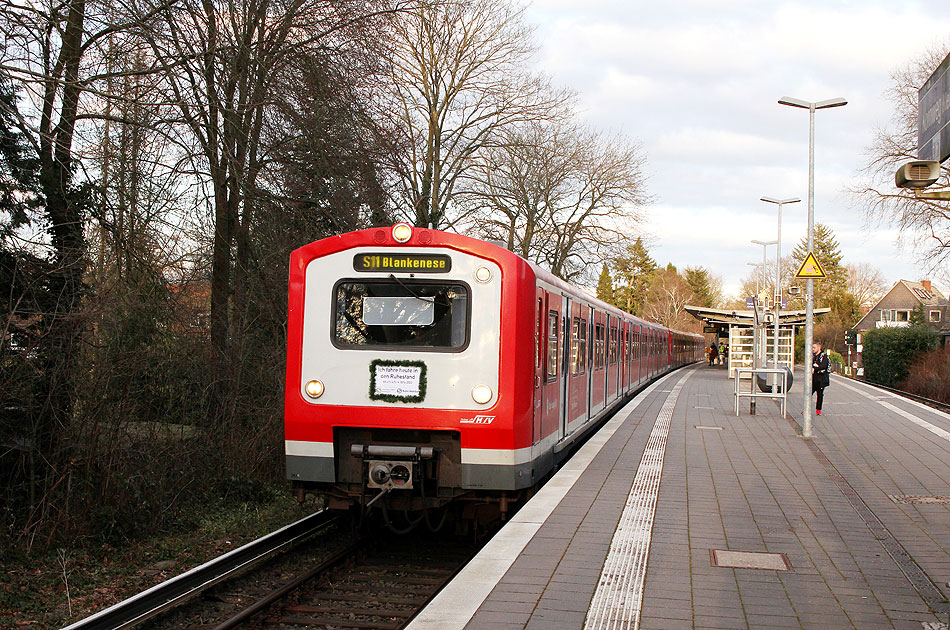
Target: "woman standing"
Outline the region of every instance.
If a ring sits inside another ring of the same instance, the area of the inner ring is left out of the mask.
[[[830,382],[830,375],[829,371],[830,363],[828,356],[823,352],[821,343],[815,342],[813,345],[813,364],[812,387],[813,393],[817,393],[816,410],[816,415],[822,415],[823,393],[825,388],[829,386]]]

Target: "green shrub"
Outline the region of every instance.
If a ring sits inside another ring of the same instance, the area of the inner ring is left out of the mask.
[[[895,388],[907,377],[910,363],[919,355],[937,347],[939,337],[935,331],[923,326],[911,326],[909,327],[894,327],[874,329],[864,334],[863,349],[863,358],[865,377],[868,381]]]
[[[841,354],[834,350],[829,350],[828,353],[829,360],[831,364],[836,364],[843,366],[844,364],[844,360]]]

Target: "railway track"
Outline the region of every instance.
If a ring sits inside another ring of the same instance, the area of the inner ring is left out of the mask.
[[[338,518],[327,511],[321,511],[294,523],[199,566],[115,605],[68,626],[62,630],[118,630],[135,626],[204,593],[215,585],[239,574],[314,535],[331,527],[338,522]]]
[[[851,379],[858,381],[876,388],[885,390],[898,395],[932,407],[939,410],[946,411],[950,411],[950,404],[945,403],[914,394],[901,390],[859,379]]]
[[[420,538],[386,535],[371,542],[364,540],[354,545],[351,555],[343,555],[312,570],[255,602],[231,618],[215,626],[213,630],[228,630],[245,627],[284,629],[315,628],[341,630],[399,630],[465,565],[480,545],[444,537],[435,545],[432,537]]]
[[[181,629],[222,630],[237,628],[312,628],[397,630],[403,626],[456,574],[484,543],[455,537],[427,535],[396,535],[376,529],[358,538],[345,525],[350,521],[321,512],[275,532],[65,628],[64,630],[114,630],[136,627],[145,630]]]

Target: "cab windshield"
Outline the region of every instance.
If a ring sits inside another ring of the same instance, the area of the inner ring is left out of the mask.
[[[461,351],[468,345],[469,291],[465,284],[407,280],[393,278],[392,280],[344,281],[336,285],[333,342],[337,347],[409,349],[444,351]]]

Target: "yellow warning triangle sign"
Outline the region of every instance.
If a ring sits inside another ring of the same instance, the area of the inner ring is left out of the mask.
[[[811,251],[809,252],[802,263],[795,275],[796,278],[814,279],[817,278],[825,278],[826,276],[819,262]]]

